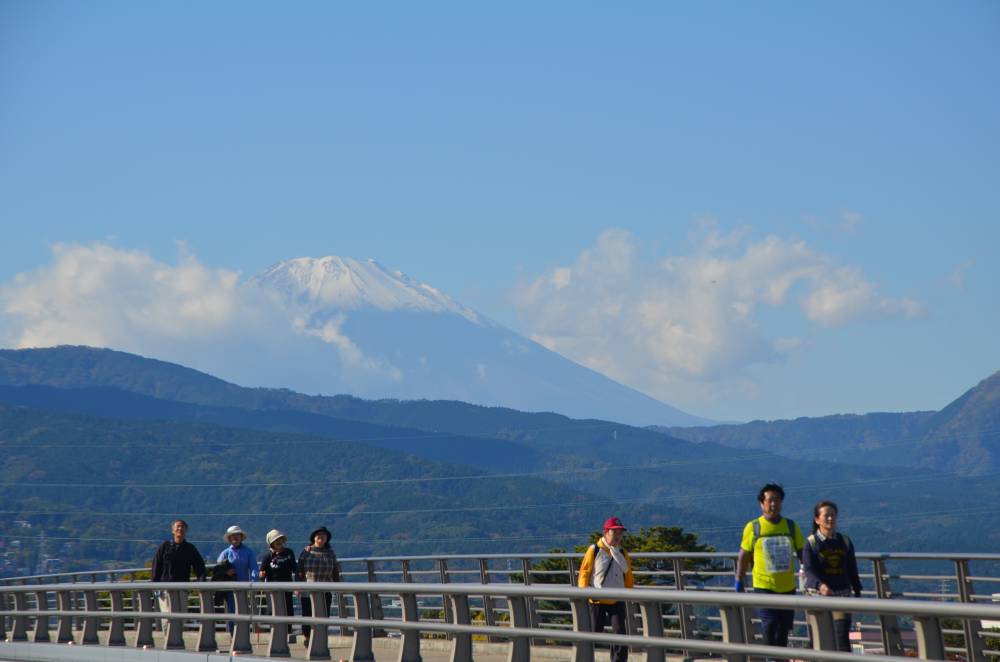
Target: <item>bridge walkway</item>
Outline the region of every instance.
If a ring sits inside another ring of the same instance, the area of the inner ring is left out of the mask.
[[[268,643],[266,635],[251,635],[252,653],[230,654],[231,638],[222,630],[217,633],[219,653],[197,653],[198,633],[184,632],[185,651],[164,651],[165,636],[158,631],[153,634],[155,644],[147,649],[139,649],[134,646],[134,636],[128,636],[126,647],[108,647],[106,633],[101,634],[99,645],[82,646],[80,633],[76,633],[73,644],[33,644],[34,630],[28,630],[29,643],[0,642],[0,662],[63,660],[75,660],[91,662],[178,662],[231,662],[234,657],[244,661],[273,659],[268,657]],[[420,644],[420,655],[423,662],[451,662],[452,643],[442,639],[421,639]],[[477,641],[473,643],[473,655],[476,662],[509,662],[509,644]],[[531,647],[531,659],[546,662],[571,662],[574,654],[573,648],[568,646],[537,645]],[[373,641],[374,662],[399,662],[402,641],[394,638],[380,638]],[[330,635],[328,641],[331,661],[348,662],[351,658],[353,636]],[[291,659],[309,660],[303,637],[299,634],[289,646]],[[631,651],[629,659],[638,662],[646,662],[644,650]],[[606,662],[610,657],[607,652],[597,651],[594,662]],[[687,657],[667,655],[667,662],[683,662]]]

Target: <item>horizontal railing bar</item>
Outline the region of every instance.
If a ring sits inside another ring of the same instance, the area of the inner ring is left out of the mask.
[[[483,595],[485,589],[491,596],[548,598],[553,597],[576,599],[586,598],[718,606],[768,607],[812,611],[839,611],[891,615],[898,614],[993,619],[1000,620],[1000,606],[962,603],[856,598],[785,596],[773,594],[739,593],[726,593],[718,591],[682,591],[641,587],[630,589],[555,587],[549,585],[491,584],[436,584],[317,582],[305,584],[298,582],[247,582],[177,583],[159,582],[113,583],[91,583],[88,589],[96,591],[152,591],[175,590],[206,591],[255,591],[268,593],[289,591],[353,593],[371,593],[374,589],[383,594]],[[0,593],[33,593],[66,590],[73,585],[43,584],[35,585],[0,586]]]
[[[580,553],[563,553],[495,554],[467,554],[361,557],[346,557],[341,560],[342,565],[361,563],[396,563],[406,560],[413,562],[429,561],[480,561],[504,560],[509,561],[581,558]],[[860,560],[873,560],[978,561],[1000,561],[1000,554],[976,553],[859,552],[856,557]],[[0,580],[6,582],[32,580],[42,581],[54,578],[74,578],[102,576],[113,577],[148,572],[149,568],[137,568],[133,567],[32,575]],[[658,560],[679,559],[733,561],[735,554],[727,552],[663,552],[655,553],[632,554],[634,558]],[[976,578],[975,581],[1000,581],[995,578]],[[517,572],[512,570],[508,571],[487,569],[491,572]],[[376,569],[377,572],[393,572],[386,569]]]

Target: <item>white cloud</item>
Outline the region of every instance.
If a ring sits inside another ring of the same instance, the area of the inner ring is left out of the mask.
[[[976,262],[974,259],[968,259],[955,266],[946,279],[947,284],[955,290],[961,293],[966,292],[966,275],[969,270],[975,266]]]
[[[0,346],[17,348],[75,344],[109,347],[193,365],[213,373],[253,385],[262,373],[288,375],[289,383],[299,374],[312,375],[311,383],[328,385],[329,389],[345,389],[371,382],[400,381],[400,371],[386,362],[368,358],[342,330],[343,318],[308,323],[296,318],[272,293],[242,284],[239,272],[205,266],[182,247],[176,264],[163,263],[144,252],[119,249],[105,244],[83,245],[55,245],[51,264],[17,276],[10,282],[0,285]],[[324,353],[323,346],[335,350]]]
[[[55,245],[52,264],[30,273],[19,274],[11,284],[0,286],[0,311],[4,313],[3,345],[18,347],[46,346],[71,342],[104,346],[130,345],[137,336],[177,339],[200,337],[228,328],[252,311],[237,296],[238,272],[203,267],[193,256],[182,255],[177,265],[166,265],[141,252],[120,250],[99,243],[91,246]]]
[[[772,236],[753,242],[746,228],[734,233],[721,233],[710,219],[702,223],[694,250],[685,255],[670,255],[653,262],[640,262],[635,241],[629,233],[615,228],[602,233],[593,247],[582,252],[574,264],[556,268],[514,288],[512,300],[534,340],[555,351],[628,384],[665,399],[677,397],[677,385],[736,379],[739,372],[750,365],[775,361],[802,350],[803,339],[783,333],[769,338],[760,321],[762,308],[798,310],[803,319],[829,328],[859,319],[887,315],[915,316],[923,313],[922,305],[912,300],[884,298],[858,267],[841,265],[799,241]]]
[[[304,334],[317,337],[336,348],[342,361],[348,366],[375,375],[381,374],[389,380],[395,382],[401,381],[403,376],[400,370],[388,362],[367,357],[352,339],[345,334],[342,328],[346,320],[346,315],[342,312],[331,319],[327,319],[321,323],[310,323],[306,318],[296,318],[294,327]],[[426,364],[425,357],[421,363]]]

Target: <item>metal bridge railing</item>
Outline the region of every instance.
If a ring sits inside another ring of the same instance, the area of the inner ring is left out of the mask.
[[[414,607],[423,625],[454,623],[454,606],[443,590],[443,584],[489,584],[490,590],[467,595],[470,614],[491,629],[514,618],[509,601],[497,598],[516,584],[533,588],[574,585],[580,553],[544,554],[431,555],[352,558],[341,559],[345,581],[381,585],[374,591],[369,590],[371,618],[388,623],[405,621],[405,605],[400,595],[381,591],[385,582],[437,587],[417,595]],[[994,589],[1000,582],[1000,554],[976,554],[858,553],[859,564],[872,570],[863,574],[864,596],[884,600],[914,599],[934,603],[992,604]],[[726,553],[634,553],[637,581],[651,587],[689,592],[731,592],[735,555]],[[721,606],[681,601],[662,613],[662,631],[668,637],[690,641],[726,641],[726,621]],[[854,608],[860,601],[850,601],[864,632],[877,632],[879,641],[863,643],[867,651],[902,655],[919,646],[920,625],[909,616]],[[977,662],[999,656],[986,642],[1000,642],[1000,632],[986,631],[975,620],[947,619],[942,630],[944,651]],[[555,632],[574,633],[575,623],[572,603],[566,600],[533,596],[524,603],[529,627],[547,630],[549,640]],[[66,573],[0,580],[6,586],[113,583],[130,582],[149,569],[129,568],[125,569]],[[799,619],[792,637],[792,646],[810,646],[814,636],[807,619]],[[337,618],[352,611],[349,592],[337,591],[333,611]],[[630,633],[641,630],[642,611],[633,603],[628,611]],[[64,597],[71,609],[85,603],[83,586]],[[121,600],[130,610],[142,609],[136,593],[125,592]],[[52,613],[61,608],[55,592],[42,592]],[[743,610],[745,629],[752,644],[753,610]],[[255,607],[259,611],[268,611],[262,592]],[[376,637],[392,627],[373,626]],[[498,633],[486,632],[491,641],[503,640]],[[30,591],[24,604],[35,604]],[[339,624],[342,633],[348,634],[348,626]],[[191,607],[200,610],[195,598]]]
[[[510,661],[530,661],[531,640],[567,642],[572,647],[574,662],[594,662],[594,643],[618,643],[645,650],[648,662],[663,662],[666,652],[725,656],[731,662],[744,662],[750,656],[784,659],[847,662],[852,655],[835,651],[833,610],[910,619],[915,623],[918,656],[923,659],[947,659],[942,619],[971,624],[978,638],[978,623],[985,619],[1000,619],[1000,606],[904,600],[817,598],[644,588],[615,590],[508,584],[490,585],[487,599],[483,584],[367,583],[276,583],[224,582],[216,583],[80,582],[0,587],[0,603],[5,608],[0,621],[0,639],[5,638],[10,620],[10,640],[42,642],[52,641],[51,620],[57,620],[55,642],[72,641],[74,621],[82,622],[82,645],[153,647],[153,629],[156,618],[169,620],[162,647],[169,650],[184,650],[183,621],[196,622],[198,630],[197,651],[217,651],[216,622],[235,621],[230,647],[231,654],[251,653],[250,628],[263,625],[268,631],[268,657],[287,657],[289,625],[311,625],[314,634],[308,640],[309,659],[329,659],[328,627],[346,627],[353,634],[352,661],[373,661],[372,639],[377,628],[401,632],[400,662],[420,662],[420,634],[450,635],[452,662],[472,661],[472,635],[485,635],[510,642]],[[777,648],[755,644],[747,626],[747,610],[757,607],[792,609],[805,612],[812,648]],[[618,635],[592,632],[587,598],[626,600],[638,607],[640,623],[634,634]],[[672,637],[663,628],[665,614],[683,607],[716,609],[723,625],[721,640]],[[561,631],[531,623],[528,604],[548,601],[568,603],[572,627]],[[492,625],[474,620],[469,602],[475,598],[506,603],[508,617]],[[451,607],[446,622],[421,621],[418,600],[425,595],[442,596]],[[308,618],[285,614],[284,592],[305,589],[315,614]],[[395,595],[401,606],[400,620],[374,616],[371,606],[376,596]],[[236,595],[236,614],[216,613],[211,594],[218,590],[231,591]],[[349,607],[334,617],[327,612],[325,590],[346,597]],[[163,614],[154,611],[154,591],[168,591],[173,611]],[[266,616],[254,612],[255,597],[264,596],[272,609]],[[193,595],[199,611],[192,613],[182,593]],[[73,608],[70,595],[80,593],[82,608]],[[138,605],[138,613],[125,607],[126,601]],[[126,638],[126,623],[131,624],[131,643]],[[906,657],[893,655],[885,659],[900,662]]]

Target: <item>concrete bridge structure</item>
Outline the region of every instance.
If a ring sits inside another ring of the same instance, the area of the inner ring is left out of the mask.
[[[1000,554],[858,554],[865,591],[859,599],[741,594],[732,591],[734,554],[659,553],[633,555],[639,587],[617,591],[574,588],[579,554],[504,554],[343,558],[343,583],[150,583],[147,570],[135,568],[0,579],[0,660],[205,660],[271,658],[397,662],[528,662],[533,658],[585,662],[608,658],[601,644],[627,644],[640,662],[718,658],[739,662],[762,658],[847,662],[853,655],[835,651],[832,612],[849,611],[859,623],[854,650],[895,662],[912,657],[990,662],[1000,656]],[[773,648],[757,644],[754,610],[761,606],[796,609],[797,623],[789,649]],[[600,596],[628,602],[629,634],[592,633],[587,598]],[[313,617],[285,613],[284,592],[298,591],[297,600],[312,600]],[[237,614],[218,613],[212,600],[215,591],[234,591]],[[169,591],[173,612],[157,613],[155,594]],[[300,633],[303,624],[314,628],[307,642]],[[323,596],[328,590],[335,596],[330,611]],[[235,623],[232,636],[224,628],[227,621]]]

